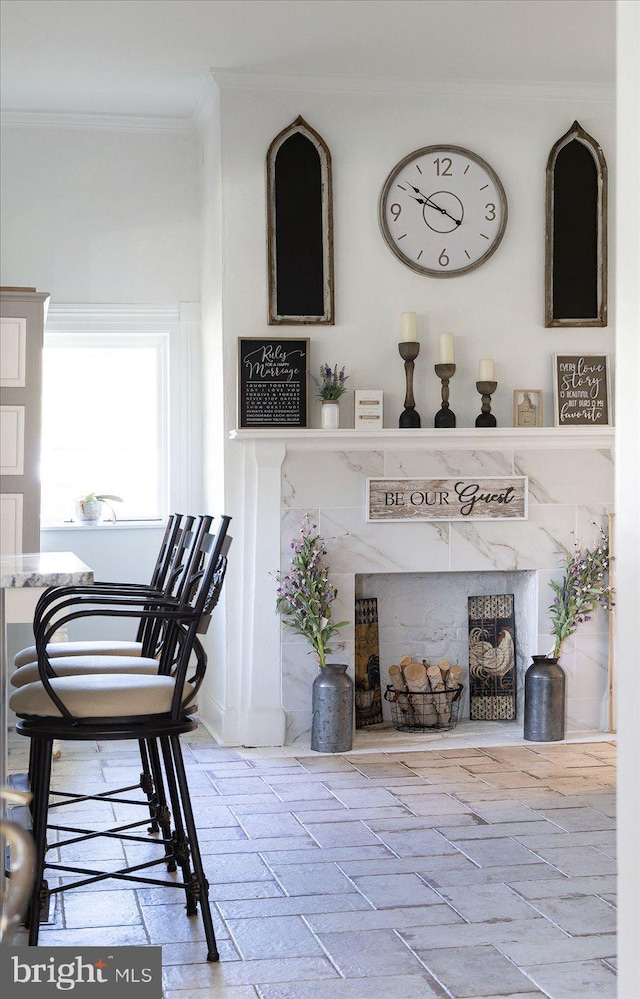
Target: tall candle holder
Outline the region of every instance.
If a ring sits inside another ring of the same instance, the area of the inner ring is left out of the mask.
[[[434,367],[435,373],[441,380],[441,391],[442,407],[436,414],[434,418],[434,428],[456,428],[456,417],[449,407],[449,381],[455,373],[456,367],[455,363],[437,363]]]
[[[476,418],[475,427],[486,428],[497,427],[497,422],[495,417],[491,412],[491,397],[497,387],[497,381],[477,381],[476,384],[477,391],[481,394],[482,398],[481,414]]]
[[[415,402],[413,394],[413,384],[414,362],[419,353],[420,345],[418,341],[405,341],[397,343],[400,355],[404,361],[406,384],[406,392],[404,404],[405,408],[399,418],[399,428],[421,428],[420,416],[415,409]]]

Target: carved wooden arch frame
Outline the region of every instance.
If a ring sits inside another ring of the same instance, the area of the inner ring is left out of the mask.
[[[279,133],[270,144],[267,154],[267,235],[268,265],[268,321],[269,325],[334,324],[334,255],[333,232],[333,201],[331,156],[328,146],[319,134],[299,115],[293,122]],[[278,274],[276,247],[276,228],[277,224],[276,201],[276,156],[282,145],[295,133],[300,133],[312,143],[319,156],[321,175],[323,280],[323,313],[318,315],[280,315],[277,308]]]
[[[598,142],[584,130],[576,119],[568,131],[555,143],[550,152],[546,169],[546,216],[545,239],[545,327],[605,327],[607,323],[607,290],[608,260],[607,237],[607,178],[608,174],[606,160]],[[554,223],[554,175],[557,158],[562,149],[572,141],[578,141],[588,149],[595,163],[597,174],[596,238],[597,252],[597,315],[591,317],[555,318],[553,311]]]

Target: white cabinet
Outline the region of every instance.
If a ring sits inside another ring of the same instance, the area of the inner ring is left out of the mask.
[[[30,289],[0,289],[0,551],[2,555],[39,552],[40,516],[40,468],[43,329],[49,295]]]

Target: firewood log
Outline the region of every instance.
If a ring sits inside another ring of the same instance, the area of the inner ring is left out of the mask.
[[[433,699],[439,722],[444,725],[449,723],[450,719],[450,711],[449,700],[445,692],[445,683],[439,666],[430,666],[427,671],[428,680],[434,695]]]
[[[446,689],[453,690],[461,683],[462,667],[456,664],[451,666],[445,679]]]
[[[437,664],[441,672],[442,676],[446,683],[447,675],[451,667],[449,660],[445,659],[441,659]]]
[[[399,665],[395,664],[390,666],[388,671],[390,679],[395,691],[395,701],[403,717],[403,724],[408,724],[411,709],[408,699],[406,684],[402,670]]]
[[[402,670],[407,687],[410,692],[424,693],[428,688],[426,668],[419,662],[411,661],[404,665]]]
[[[394,664],[390,666],[388,671],[391,682],[397,692],[405,692],[407,688],[403,673],[399,665]]]

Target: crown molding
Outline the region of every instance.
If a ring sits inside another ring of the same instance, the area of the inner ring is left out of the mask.
[[[220,92],[220,88],[218,84],[211,74],[208,74],[204,82],[194,109],[191,118],[193,126],[199,130],[205,127],[211,116],[215,107],[219,100]]]
[[[192,131],[193,125],[191,118],[150,116],[139,116],[120,114],[78,113],[73,112],[1,110],[0,121],[3,127],[40,127],[105,130],[110,131],[126,131],[184,133]]]
[[[254,90],[327,93],[374,94],[393,96],[434,96],[523,101],[553,102],[568,101],[584,104],[612,104],[615,100],[615,85],[560,82],[526,82],[455,80],[401,80],[397,79],[279,75],[244,73],[212,68],[211,75],[219,89]]]

